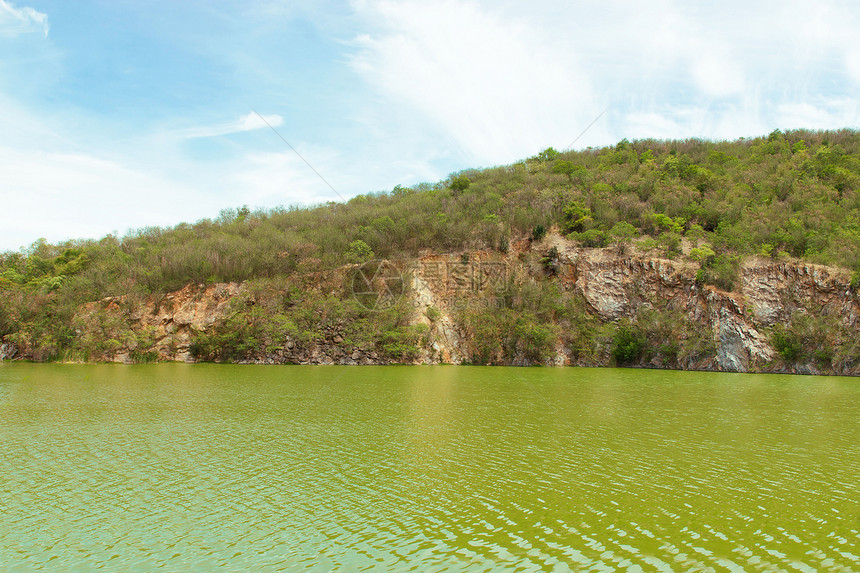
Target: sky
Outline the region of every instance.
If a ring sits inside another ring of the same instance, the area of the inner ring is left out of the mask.
[[[502,0],[200,0],[0,0],[0,250],[18,250],[43,237],[52,242],[126,234],[131,230],[215,218],[223,208],[312,205],[423,182],[435,182],[464,169],[513,163],[550,146],[561,149],[609,145],[622,139],[735,138],[763,135],[775,129],[860,127],[860,41],[860,5],[852,0],[707,1],[545,0],[539,3]]]

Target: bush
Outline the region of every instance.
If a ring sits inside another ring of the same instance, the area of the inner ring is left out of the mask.
[[[708,265],[702,267],[703,272],[701,278],[703,283],[713,285],[724,291],[731,292],[735,290],[739,278],[740,268],[738,256],[720,255],[709,259]]]
[[[471,183],[470,179],[464,175],[460,175],[452,180],[449,186],[451,190],[455,192],[460,193],[464,191],[470,187]]]
[[[620,221],[612,227],[609,234],[612,238],[619,252],[623,252],[625,245],[638,235],[638,230],[631,224],[625,221]]]
[[[703,266],[704,266],[709,262],[715,257],[715,252],[707,245],[703,245],[700,247],[696,247],[690,250],[690,258],[698,262]]]
[[[606,246],[607,238],[606,233],[600,230],[595,229],[591,229],[580,233],[575,232],[568,234],[568,239],[579,242],[582,246],[590,248],[597,248]]]
[[[458,319],[472,334],[468,340],[470,360],[477,364],[503,364],[520,356],[532,364],[541,364],[554,355],[556,342],[559,334],[558,327],[541,319],[535,312],[523,309],[503,308],[493,308],[489,306],[481,309],[469,309],[459,314]]]
[[[357,263],[363,263],[368,261],[375,257],[373,250],[361,239],[350,242],[347,252],[347,258],[350,262]]]
[[[437,322],[441,317],[441,311],[434,306],[429,306],[425,312],[425,316],[433,323]]]
[[[542,162],[547,162],[552,161],[559,157],[560,153],[552,147],[549,147],[538,153],[537,159]]]
[[[545,270],[553,274],[555,274],[558,269],[558,266],[560,257],[560,253],[557,247],[553,246],[548,250],[547,255],[541,258],[541,263]]]
[[[562,226],[564,233],[582,232],[593,222],[591,210],[578,201],[572,201],[565,206],[563,210],[564,216]]]
[[[611,354],[617,365],[629,364],[637,361],[642,355],[645,348],[646,340],[643,334],[634,323],[625,323],[618,326],[613,336]]]
[[[773,346],[784,363],[789,364],[804,362],[813,362],[820,368],[832,368],[834,358],[838,355],[841,359],[856,360],[856,353],[853,349],[853,336],[847,334],[840,322],[829,321],[826,316],[812,316],[806,313],[799,313],[794,315],[788,325],[778,324],[773,327],[770,339]]]
[[[575,180],[581,183],[585,179],[587,171],[585,167],[577,165],[570,161],[556,161],[552,169],[553,173],[566,175],[571,183]]]
[[[782,325],[777,325],[772,333],[771,340],[774,348],[778,353],[784,362],[790,363],[799,359],[802,355],[802,344],[796,334],[787,329]]]

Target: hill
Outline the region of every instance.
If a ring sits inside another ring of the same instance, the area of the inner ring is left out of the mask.
[[[665,298],[649,302],[647,287],[625,295],[622,311],[607,314],[588,294],[591,282],[564,273],[584,273],[583,261],[633,267],[619,288],[630,290],[641,265],[663,260],[699,294],[754,299],[748,278],[765,268],[779,274],[766,318],[750,323],[771,351],[752,361],[748,352],[742,368],[793,368],[801,362],[826,372],[852,370],[854,323],[817,296],[831,288],[855,292],[860,261],[860,134],[852,130],[817,132],[799,130],[731,142],[625,140],[612,147],[560,153],[550,148],[513,165],[459,172],[440,182],[358,196],[345,203],[252,212],[244,207],[223,211],[219,218],[168,228],[144,228],[124,236],[52,244],[39,240],[23,251],[0,254],[0,340],[37,360],[149,359],[166,356],[132,318],[140,304],[154,304],[191,285],[200,294],[217,285],[241,285],[225,311],[213,322],[188,334],[188,350],[200,359],[257,360],[282,343],[309,349],[332,336],[349,342],[343,352],[390,361],[419,361],[437,341],[431,334],[441,319],[450,336],[459,332],[461,361],[485,363],[553,363],[562,351],[568,363],[663,365],[669,367],[715,367],[721,336],[712,320],[695,356],[685,362],[678,355],[704,323],[689,306],[671,307]],[[462,300],[459,311],[443,313],[434,303],[415,311],[416,269],[435,259],[443,272],[461,272],[452,284],[479,284],[487,263],[497,264],[504,281],[489,288],[444,288],[446,301]],[[812,277],[796,269],[823,267],[835,283],[791,300],[790,276]],[[368,308],[367,299],[391,290],[393,277],[376,273],[380,268],[400,278],[401,296],[384,308]],[[92,303],[110,299],[127,314],[94,317]],[[655,345],[667,347],[662,359],[644,351]],[[490,298],[493,306],[482,310],[474,302]]]

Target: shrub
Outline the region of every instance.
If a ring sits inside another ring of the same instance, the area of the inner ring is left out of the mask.
[[[681,254],[681,238],[679,234],[672,232],[664,232],[657,237],[657,242],[662,251],[662,255],[667,258],[671,259]]]
[[[397,326],[383,332],[379,342],[380,351],[387,357],[396,360],[414,360],[420,351],[420,346],[427,333],[427,326],[422,324],[417,325],[403,326]]]
[[[775,325],[771,338],[771,342],[783,361],[788,362],[793,362],[801,357],[802,353],[802,344],[797,335],[782,325]]]
[[[522,352],[525,358],[532,363],[542,363],[551,357],[554,353],[554,348],[558,333],[555,325],[541,323],[532,313],[526,313],[516,320],[514,327],[515,346],[517,350]]]
[[[560,153],[552,147],[549,147],[539,152],[536,157],[539,161],[544,162],[554,161],[555,159],[559,157]]]
[[[565,206],[563,210],[564,215],[563,226],[564,233],[581,232],[588,228],[593,221],[591,210],[578,201],[572,201]]]
[[[552,274],[556,274],[558,263],[559,263],[560,253],[557,247],[553,246],[548,250],[547,255],[541,258],[541,263],[545,270],[546,270]]]
[[[702,278],[702,282],[716,286],[722,290],[730,292],[735,290],[739,276],[740,267],[738,257],[723,254],[710,259],[706,267],[701,268],[704,272]]]
[[[621,253],[624,249],[625,245],[638,235],[638,229],[626,221],[620,221],[612,227],[609,234],[612,238]]]
[[[430,321],[434,323],[440,319],[442,315],[439,309],[434,306],[430,306],[425,310],[425,315]]]
[[[534,242],[540,242],[544,238],[547,232],[546,228],[542,225],[537,225],[532,231],[531,237]]]
[[[568,234],[568,239],[579,242],[582,246],[590,248],[596,248],[605,247],[607,238],[606,235],[603,231],[596,229],[590,229],[580,233],[575,232]]]
[[[470,179],[464,175],[460,175],[452,180],[449,186],[452,191],[459,193],[461,193],[470,187],[471,183]]]
[[[703,245],[700,247],[696,247],[690,250],[690,258],[698,262],[703,266],[704,266],[715,257],[715,252],[707,245]]]
[[[634,323],[627,322],[617,327],[612,339],[612,348],[611,353],[613,358],[618,365],[630,364],[638,360],[642,355],[645,347],[646,341],[644,336]]]
[[[575,179],[579,182],[582,182],[585,178],[587,171],[585,167],[577,165],[570,161],[560,160],[555,162],[552,169],[553,173],[566,175],[571,182]]]
[[[357,263],[362,263],[371,260],[374,256],[374,252],[364,241],[359,239],[350,243],[347,252],[347,258],[350,262]]]

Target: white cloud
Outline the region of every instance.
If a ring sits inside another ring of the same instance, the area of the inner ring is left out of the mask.
[[[688,132],[686,123],[681,119],[654,112],[647,112],[629,114],[625,119],[625,123],[629,126],[631,133],[636,135],[633,137],[640,138],[669,139],[681,137]]]
[[[714,97],[724,97],[743,93],[746,85],[740,66],[726,55],[719,55],[712,53],[693,58],[691,66],[693,77],[698,87],[707,94]]]
[[[254,153],[243,157],[240,164],[227,175],[226,187],[243,190],[242,202],[254,206],[271,206],[297,204],[310,205],[340,199],[302,160],[291,151],[281,153]],[[326,167],[333,162],[331,157],[321,157],[320,152],[313,155],[321,173],[329,171]],[[337,190],[337,180],[333,181],[326,178]]]
[[[283,118],[278,115],[260,115],[255,112],[241,116],[235,121],[222,123],[210,126],[196,127],[183,130],[176,133],[179,137],[189,139],[213,137],[221,136],[260,129],[264,129],[275,128],[283,124]]]
[[[46,38],[48,36],[49,28],[48,18],[46,14],[40,12],[30,7],[25,7],[17,8],[12,4],[4,0],[0,0],[0,34],[15,35],[25,33],[38,32],[43,33]]]
[[[496,164],[528,156],[546,145],[564,146],[607,105],[611,109],[576,146],[608,144],[625,137],[682,137],[731,138],[760,134],[796,121],[807,121],[810,128],[857,126],[856,107],[823,105],[822,100],[835,97],[849,98],[850,81],[860,82],[860,51],[855,40],[860,6],[844,0],[823,0],[819,2],[765,0],[760,4],[731,0],[717,4],[661,0],[642,5],[623,0],[571,3],[567,0],[546,0],[539,10],[514,0],[446,0],[429,4],[408,0],[355,0],[352,5],[366,26],[354,42],[353,69],[376,91],[386,110],[372,117],[383,124],[387,117],[410,117],[410,129],[423,129],[427,141],[448,142],[460,153],[448,153],[464,165]],[[387,127],[394,137],[416,138],[390,121]],[[806,105],[822,112],[779,107],[785,103]]]
[[[846,54],[845,61],[846,68],[849,75],[856,84],[860,84],[860,45],[855,44],[848,49]]]
[[[13,248],[53,231],[53,239],[98,235],[135,226],[178,223],[216,215],[220,208],[245,204],[256,207],[338,200],[329,187],[273,134],[215,139],[289,124],[288,140],[344,197],[403,184],[439,180],[451,170],[510,162],[532,155],[548,145],[564,148],[608,105],[609,109],[575,146],[611,144],[623,138],[732,138],[765,134],[776,128],[831,128],[860,126],[860,107],[854,91],[860,82],[860,45],[855,41],[860,5],[848,0],[782,0],[703,2],[664,0],[635,4],[627,0],[545,0],[538,9],[519,0],[352,0],[353,13],[345,15],[330,3],[269,1],[240,8],[278,32],[284,21],[298,20],[326,33],[332,47],[349,52],[339,62],[322,55],[304,64],[315,71],[278,83],[272,79],[271,62],[247,52],[255,37],[229,43],[235,69],[249,86],[257,80],[275,95],[265,100],[265,122],[252,112],[240,116],[216,104],[204,110],[172,109],[162,118],[121,117],[109,110],[86,112],[43,102],[53,98],[0,95],[0,249]],[[0,0],[0,36],[49,31],[46,15]],[[338,111],[317,129],[294,114],[306,111],[307,92],[320,89],[319,79],[341,87],[344,60],[360,83],[354,90],[333,88],[318,97],[321,109]],[[38,71],[36,60],[20,58],[22,74]],[[6,74],[6,85],[29,84],[31,77]],[[34,46],[8,42],[26,55]],[[218,120],[180,120],[192,113]],[[145,123],[161,127],[142,133]]]
[[[98,237],[109,233],[143,226],[172,224],[182,220],[197,220],[209,206],[203,195],[195,189],[110,161],[87,155],[78,154],[22,151],[0,146],[0,196],[3,206],[0,210],[0,250],[15,249],[43,236],[52,241],[83,237]]]
[[[789,128],[804,128],[812,126],[818,129],[837,129],[854,125],[860,125],[860,105],[857,100],[842,98],[820,101],[808,102],[786,102],[777,106],[777,114],[780,119],[780,125]]]
[[[593,98],[589,79],[574,56],[559,50],[544,38],[542,31],[477,4],[449,1],[435,3],[375,1],[356,3],[355,8],[369,20],[376,22],[377,32],[358,36],[354,43],[358,50],[351,62],[355,70],[390,102],[417,110],[425,119],[424,129],[448,137],[467,161],[486,164],[510,161],[532,154],[549,144],[564,145],[600,111]]]

